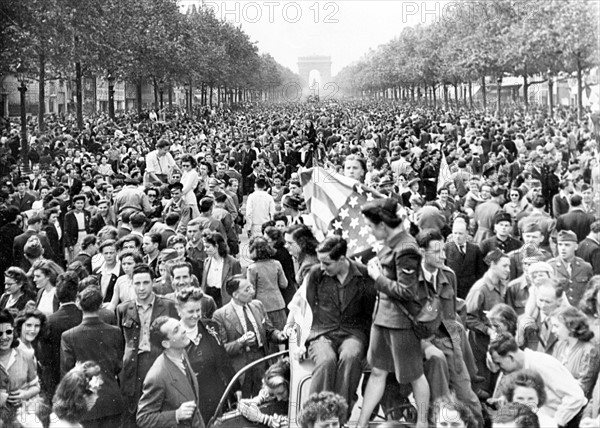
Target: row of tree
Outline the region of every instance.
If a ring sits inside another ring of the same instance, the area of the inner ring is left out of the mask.
[[[486,77],[497,84],[497,108],[500,112],[500,92],[502,79],[509,75],[523,77],[523,101],[528,104],[528,90],[532,83],[548,82],[550,95],[556,76],[576,76],[578,81],[578,108],[581,115],[582,107],[583,73],[598,64],[598,2],[589,0],[498,0],[479,2],[468,0],[457,0],[446,5],[432,24],[405,28],[397,38],[369,53],[356,63],[343,69],[337,76],[338,85],[347,91],[390,91],[396,95],[414,99],[416,92],[430,96],[429,101],[436,103],[436,89],[442,87],[446,104],[448,99],[448,88],[454,87],[455,97],[458,101],[458,85],[467,84],[470,91],[472,82],[480,82],[483,105],[487,108]],[[550,97],[550,109],[553,102]]]
[[[0,16],[0,82],[3,75],[16,72],[25,73],[39,82],[39,126],[43,129],[44,111],[44,82],[49,79],[73,77],[75,81],[78,124],[83,125],[82,104],[82,81],[84,76],[100,76],[109,80],[109,114],[114,118],[114,81],[123,80],[136,84],[138,110],[142,105],[142,84],[152,82],[156,93],[159,85],[186,85],[190,93],[189,104],[191,108],[193,88],[202,88],[202,94],[213,93],[213,88],[233,102],[247,100],[255,96],[265,98],[274,96],[274,89],[296,78],[294,74],[280,65],[270,55],[260,55],[255,45],[240,28],[216,18],[211,8],[192,8],[181,14],[177,0],[4,0]]]

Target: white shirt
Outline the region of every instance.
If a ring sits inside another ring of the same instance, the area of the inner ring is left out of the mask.
[[[185,202],[191,206],[197,205],[197,200],[195,195],[194,190],[198,185],[199,181],[199,177],[197,171],[193,169],[189,171],[183,171],[180,182],[184,185],[182,192]]]
[[[559,361],[550,355],[540,352],[533,351],[525,348],[524,369],[529,369],[536,370],[544,380],[547,398],[544,407],[548,409],[557,424],[563,426],[576,416],[579,411],[584,407],[587,402],[582,389],[566,367]]]
[[[146,157],[146,172],[152,172],[158,174],[165,174],[170,177],[172,171],[176,165],[175,161],[171,154],[167,152],[164,156],[158,158],[158,152],[156,150],[149,153]]]
[[[101,278],[101,287],[102,295],[105,296],[111,279],[111,275],[113,274],[118,277],[120,272],[120,264],[118,261],[112,269],[108,270],[105,263],[100,270]]]
[[[263,190],[257,190],[250,194],[247,201],[246,212],[247,221],[250,226],[259,226],[271,220],[275,212],[275,203],[273,197]]]
[[[216,288],[221,289],[222,287],[222,274],[224,262],[223,258],[217,261],[215,258],[211,258],[210,264],[210,268],[207,274],[207,286]]]
[[[44,313],[44,314],[48,316],[54,313],[54,298],[56,289],[53,286],[50,291],[43,291],[41,298],[37,307],[37,309]]]

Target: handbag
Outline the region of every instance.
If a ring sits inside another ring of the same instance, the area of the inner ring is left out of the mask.
[[[411,322],[413,330],[418,339],[428,339],[435,335],[441,324],[441,302],[439,297],[434,294],[429,294],[429,290],[427,287],[428,297],[424,304],[417,315],[412,315],[408,310],[401,302],[397,302],[403,313],[408,317]]]

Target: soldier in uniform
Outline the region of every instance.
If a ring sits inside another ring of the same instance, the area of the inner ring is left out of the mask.
[[[582,296],[586,289],[586,286],[589,280],[593,275],[593,270],[591,265],[575,255],[575,253],[578,247],[577,236],[574,232],[567,230],[561,230],[557,236],[558,256],[550,260],[549,263],[554,269],[556,277],[559,281],[565,281],[565,291],[570,304],[577,307]]]

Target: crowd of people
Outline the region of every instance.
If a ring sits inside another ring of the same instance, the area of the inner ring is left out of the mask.
[[[400,402],[414,408],[410,422],[420,427],[597,427],[600,423],[600,354],[600,162],[598,137],[589,121],[578,121],[572,110],[558,107],[551,118],[543,110],[511,111],[494,116],[480,110],[446,111],[416,104],[351,100],[334,102],[200,109],[195,116],[179,115],[160,121],[123,114],[113,121],[103,116],[87,119],[81,132],[72,117],[48,117],[45,129],[30,128],[28,158],[21,157],[18,124],[9,122],[0,137],[0,368],[0,426],[101,427],[205,427],[238,369],[285,348],[299,299],[304,298],[312,312],[312,325],[298,356],[315,362],[309,399],[297,423],[306,428],[345,425],[364,428],[380,409],[392,419]],[[344,237],[319,229],[305,201],[299,170],[321,165],[383,195],[360,208],[369,230],[381,245],[375,257],[357,260]],[[285,406],[262,407],[267,403],[288,401],[289,361],[257,364],[239,379],[227,401],[247,421],[277,428],[286,422]],[[348,422],[362,388],[363,403],[358,420]],[[371,371],[363,377],[365,360]]]

